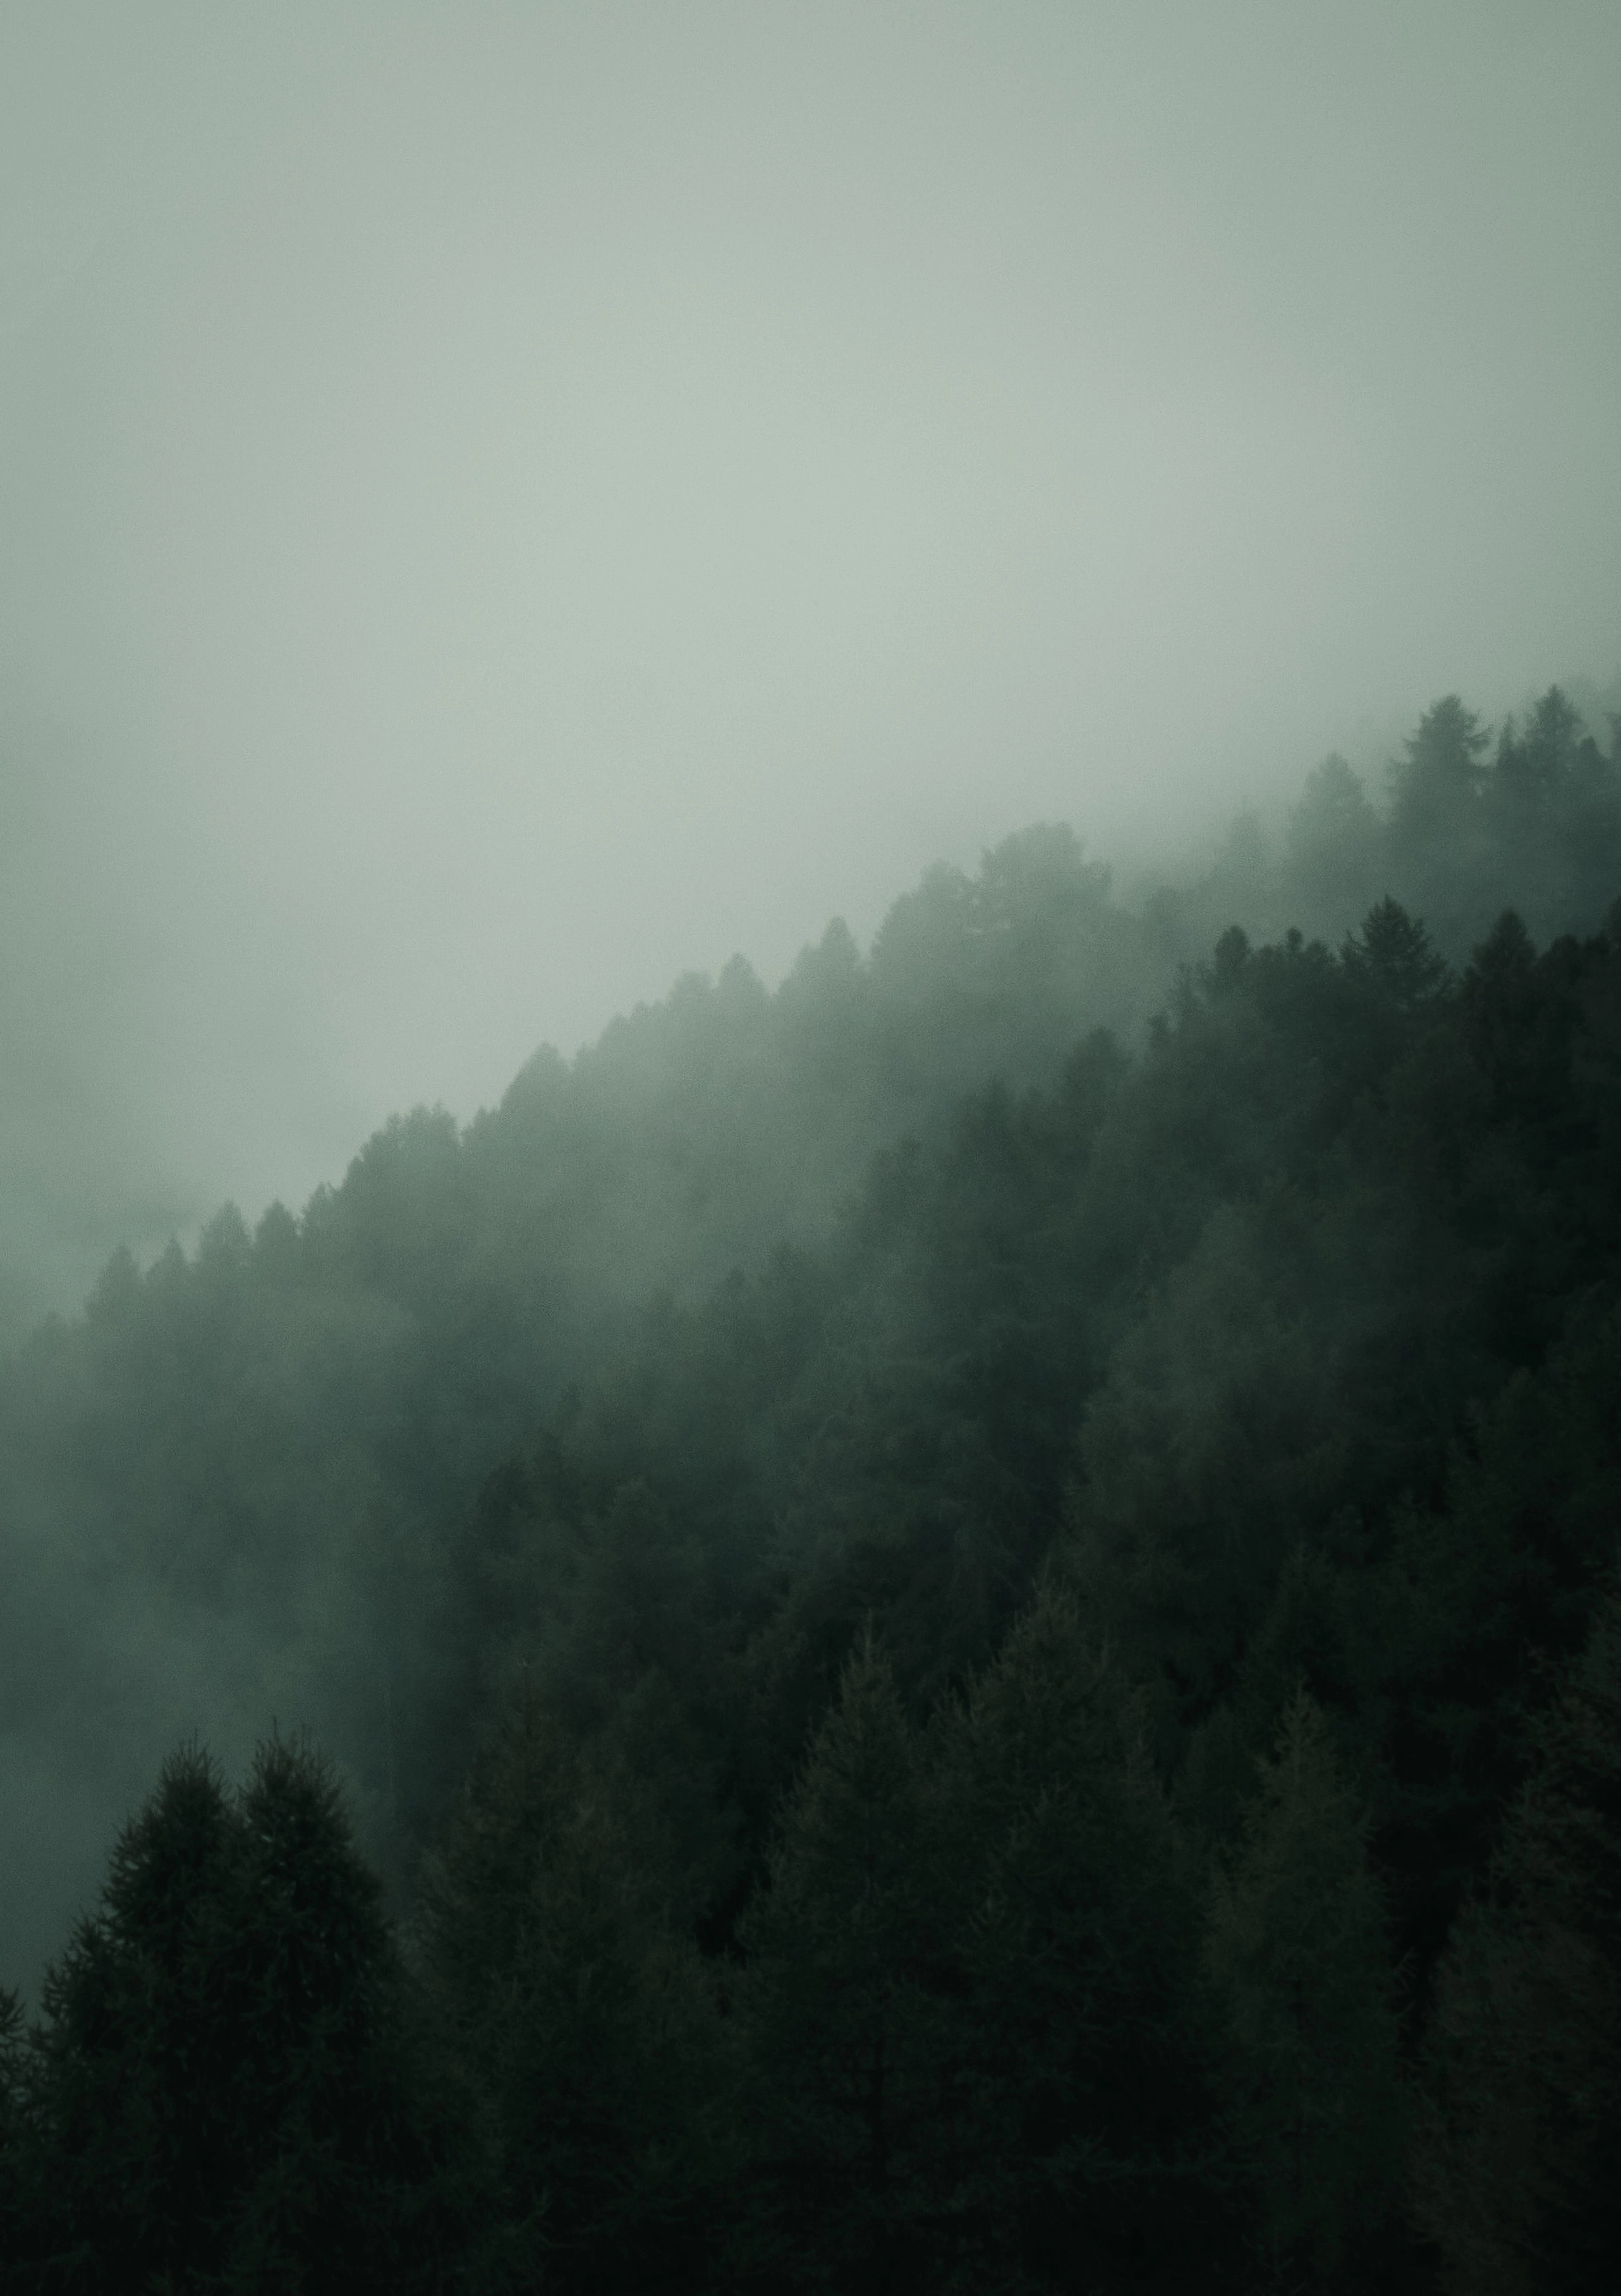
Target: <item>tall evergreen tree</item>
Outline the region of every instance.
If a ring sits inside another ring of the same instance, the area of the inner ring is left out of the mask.
[[[1357,933],[1348,937],[1342,947],[1341,964],[1347,975],[1402,1011],[1412,1010],[1435,995],[1447,980],[1447,965],[1431,942],[1420,920],[1412,917],[1388,895],[1370,911]]]
[[[781,2285],[874,2290],[917,2284],[928,2138],[937,2098],[937,2022],[926,1980],[934,1931],[920,1752],[886,1660],[868,1635],[847,1663],[835,1704],[818,1732],[786,1804],[765,1885],[746,1911],[739,1934],[749,1961],[744,1997],[760,2207],[753,2224],[753,2267]]]
[[[588,1759],[526,1687],[504,1717],[424,1885],[417,1942],[432,2030],[470,2140],[463,2196],[475,2286],[647,2290],[690,2285],[704,2268],[705,2219],[723,2150],[719,2122],[724,2064],[715,1994],[692,1948],[671,1925],[662,1846],[627,1785]]]
[[[246,2173],[232,2229],[231,2285],[350,2288],[407,2285],[427,2251],[414,2243],[412,2186],[425,2181],[428,2161],[414,2116],[403,2026],[402,1971],[377,1880],[358,1852],[343,1798],[331,1765],[310,1747],[276,1737],[261,1744],[236,1802],[227,1886],[207,1918],[202,1936],[211,2019],[235,2059],[229,2103]]]
[[[208,1942],[226,1891],[235,1830],[222,1776],[208,1756],[190,1749],[168,1760],[155,1792],[118,1838],[98,1912],[81,1922],[66,1953],[45,1977],[40,2050],[41,2142],[48,2156],[52,2205],[43,2230],[64,2270],[88,2288],[124,2284],[136,2290],[226,2267],[233,2207],[248,2170],[226,2096],[235,2081],[224,2036],[210,2013]]]
[[[1479,760],[1490,740],[1476,715],[1453,693],[1435,703],[1423,718],[1414,735],[1404,744],[1404,756],[1391,770],[1392,830],[1400,843],[1416,846],[1469,833],[1485,776]]]
[[[1467,2296],[1592,2296],[1613,2288],[1621,2242],[1621,1588],[1602,1604],[1586,1649],[1537,1733],[1535,1771],[1510,1818],[1488,1886],[1465,1912],[1442,1964],[1428,2042],[1429,2103],[1416,2152],[1416,2192],[1420,2215],[1441,2255],[1448,2286]]]
[[[1343,757],[1333,753],[1308,775],[1300,799],[1290,815],[1288,839],[1290,890],[1304,913],[1321,931],[1336,932],[1365,912],[1375,892],[1381,825],[1362,781]]]
[[[172,1758],[153,1796],[119,1837],[101,1904],[45,1980],[38,2051],[37,2137],[48,2185],[39,2270],[94,2291],[359,2289],[410,2284],[402,2249],[410,2168],[404,2070],[398,2052],[396,1962],[375,1881],[357,1856],[333,1774],[312,1751],[276,1740],[259,1750],[249,1784],[233,1800],[210,1758],[193,1750]]]
[[[0,2259],[25,2255],[35,2247],[30,2170],[35,2165],[29,2156],[27,2126],[29,2064],[21,1998],[14,1990],[0,1988]]]
[[[1196,2268],[1214,2287],[1231,2250],[1216,2124],[1211,2039],[1198,1981],[1197,1915],[1186,1858],[1145,1750],[1142,1713],[1114,1662],[1089,1632],[1072,1595],[1046,1583],[941,1736],[943,1873],[952,1920],[952,2075],[958,2118],[955,2204],[968,2288],[1156,2287]]]
[[[1315,2287],[1354,2284],[1390,2223],[1397,2189],[1401,2098],[1396,2057],[1397,2031],[1382,1892],[1368,1861],[1368,1821],[1347,1784],[1321,1711],[1303,1690],[1288,1707],[1273,1759],[1264,1763],[1235,1857],[1216,1872],[1207,1949],[1209,1972],[1224,2007],[1231,2051],[1237,2128],[1256,2180],[1268,2264],[1285,2282],[1301,2274]]]

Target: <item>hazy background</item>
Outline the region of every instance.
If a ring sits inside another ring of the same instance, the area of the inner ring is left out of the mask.
[[[1612,0],[1422,4],[837,6],[88,6],[0,0],[0,1328],[75,1292],[119,1235],[148,1247],[221,1200],[300,1201],[391,1109],[428,1098],[470,1116],[542,1038],[571,1050],[619,1009],[742,948],[770,979],[836,910],[862,939],[918,869],[1056,815],[1107,855],[1169,842],[1339,748],[1374,775],[1425,704],[1451,687],[1494,714],[1555,677],[1606,686],[1621,663],[1621,239],[1615,136],[1621,17]]]

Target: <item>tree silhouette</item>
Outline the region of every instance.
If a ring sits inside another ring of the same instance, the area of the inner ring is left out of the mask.
[[[1368,1823],[1345,1780],[1326,1721],[1304,1690],[1287,1709],[1274,1757],[1263,1765],[1235,1857],[1216,1874],[1208,1947],[1209,1970],[1225,2009],[1233,2054],[1238,2128],[1256,2176],[1267,2245],[1275,2269],[1307,2269],[1322,2286],[1366,2266],[1368,2248],[1386,2225],[1394,2203],[1399,2152],[1400,2097],[1385,1906],[1367,1855]]]
[[[396,2052],[397,1972],[377,1883],[355,1853],[337,1785],[325,1762],[308,1749],[275,1739],[259,1749],[248,1785],[233,1800],[210,1757],[193,1749],[170,1758],[153,1796],[119,1837],[103,1899],[45,1980],[36,2088],[50,2182],[43,2237],[62,2269],[95,2289],[365,2288],[409,2284],[396,2240],[410,2218],[400,2195],[408,2170],[403,2070]]]
[[[1429,939],[1421,922],[1411,915],[1388,895],[1369,912],[1358,932],[1347,938],[1341,948],[1341,962],[1346,972],[1381,998],[1404,1011],[1413,1009],[1436,994],[1447,979],[1447,966]]]
[[[1482,2296],[1585,2296],[1612,2287],[1621,2238],[1621,1591],[1612,1591],[1600,1611],[1586,1649],[1537,1733],[1537,1762],[1498,1852],[1489,1886],[1464,1914],[1443,1961],[1429,2038],[1430,2101],[1417,2155],[1416,2188],[1420,2214],[1441,2253],[1449,2286]]]
[[[1471,821],[1485,776],[1479,760],[1490,740],[1476,715],[1453,693],[1435,703],[1423,718],[1415,734],[1404,745],[1404,757],[1391,768],[1392,828],[1399,842],[1411,846],[1461,836]]]
[[[919,1749],[898,1697],[890,1665],[868,1636],[848,1660],[835,1704],[818,1732],[786,1807],[766,1885],[749,1907],[739,1933],[749,1961],[744,2004],[765,2202],[760,2237],[787,2283],[880,2289],[908,2267],[924,2132],[934,2099],[935,2026],[925,1980],[932,1922]]]
[[[959,2097],[957,2210],[973,2238],[975,2286],[1068,2287],[1083,2269],[1107,2285],[1159,2284],[1169,2271],[1197,2267],[1217,2285],[1231,2228],[1221,2195],[1211,2039],[1199,1999],[1197,1915],[1186,1858],[1147,1754],[1140,1705],[1066,1589],[1047,1581],[941,1736],[945,1896],[953,1914],[953,2066]]]
[[[671,1926],[661,1843],[638,1816],[629,1783],[594,1765],[523,1686],[479,1764],[443,1849],[425,1874],[417,1941],[432,2026],[470,2144],[465,2213],[483,2285],[606,2289],[684,2287],[701,2263],[703,2217],[719,2161],[722,2060],[714,1994],[691,1948]]]

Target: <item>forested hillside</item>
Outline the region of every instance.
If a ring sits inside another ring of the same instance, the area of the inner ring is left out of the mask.
[[[1066,829],[1033,829],[901,898],[866,956],[836,923],[774,994],[741,961],[619,1022],[572,1063],[543,1051],[470,1127],[426,1110],[392,1121],[301,1214],[218,1215],[193,1254],[110,1264],[80,1319],[44,1328],[0,1372],[0,1742],[12,1981],[0,2096],[0,2245],[23,2287],[812,2290],[1596,2289],[1613,2280],[1621,2030],[1621,739],[1601,748],[1556,689],[1493,741],[1455,697],[1428,711],[1380,792],[1331,758],[1310,777],[1278,850],[1236,834],[1207,871],[1128,909]],[[132,1808],[97,1906],[70,1934],[48,1883]]]

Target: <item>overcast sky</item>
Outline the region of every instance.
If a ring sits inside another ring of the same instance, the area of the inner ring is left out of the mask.
[[[921,4],[372,6],[0,0],[0,1211],[56,1226],[97,1252],[123,1228],[150,1238],[222,1199],[300,1201],[391,1109],[437,1099],[469,1117],[544,1038],[570,1052],[617,1011],[742,948],[771,980],[836,912],[862,937],[930,859],[962,860],[1031,819],[1066,817],[1105,856],[1291,782],[1331,746],[1378,762],[1428,701],[1453,687],[1493,714],[1556,677],[1611,682],[1621,665],[1621,11],[1612,0]]]

